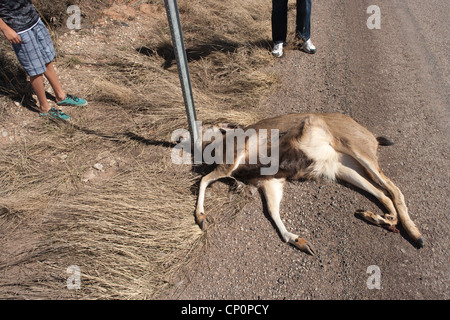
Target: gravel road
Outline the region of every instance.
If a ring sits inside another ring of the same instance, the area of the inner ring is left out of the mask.
[[[168,299],[449,299],[449,212],[449,107],[449,25],[450,5],[447,0],[418,1],[390,0],[331,0],[312,2],[312,39],[319,51],[313,56],[297,50],[290,50],[276,62],[275,72],[280,75],[282,85],[262,101],[262,109],[268,116],[294,112],[341,112],[353,117],[377,135],[383,135],[396,142],[394,146],[380,147],[379,162],[382,169],[404,193],[412,219],[423,233],[425,248],[417,249],[404,234],[395,234],[369,224],[355,217],[354,213],[358,208],[380,212],[381,208],[372,197],[342,184],[310,181],[287,183],[281,207],[281,216],[288,229],[303,236],[313,244],[317,252],[316,256],[310,256],[283,242],[266,213],[259,192],[233,219],[222,222],[208,234],[209,246],[199,264],[186,271],[186,280],[168,295]],[[366,11],[370,5],[378,5],[381,11],[381,29],[368,29],[366,22],[370,15]],[[380,276],[380,289],[369,289],[367,281],[372,274],[367,273],[369,266],[376,266]]]

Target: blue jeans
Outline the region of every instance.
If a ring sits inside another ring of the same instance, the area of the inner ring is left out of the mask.
[[[272,15],[271,19],[272,25],[272,37],[274,44],[279,43],[286,43],[287,33],[287,18],[288,0],[272,0]],[[310,38],[311,26],[311,0],[297,0],[296,30],[297,35],[306,42]]]

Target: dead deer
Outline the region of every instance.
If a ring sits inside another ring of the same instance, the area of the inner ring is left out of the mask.
[[[259,169],[262,164],[249,164],[248,160],[256,150],[250,146],[251,138],[245,138],[245,147],[240,150],[234,149],[234,157],[232,163],[221,163],[211,172],[201,178],[195,214],[196,222],[203,231],[206,227],[204,207],[205,191],[210,183],[221,178],[230,177],[240,180],[244,180],[259,187],[264,195],[268,211],[284,241],[307,253],[314,255],[314,249],[308,241],[288,231],[280,218],[280,203],[282,199],[283,187],[286,180],[327,178],[333,180],[338,179],[355,186],[375,196],[389,212],[382,216],[368,211],[356,211],[358,215],[373,224],[398,232],[395,227],[399,219],[403,227],[418,247],[423,247],[424,241],[419,231],[409,216],[403,194],[395,184],[380,171],[377,159],[377,149],[379,145],[388,145],[393,144],[385,138],[376,138],[371,132],[351,118],[342,114],[289,114],[263,120],[244,128],[244,132],[252,128],[258,136],[262,129],[270,130],[277,129],[279,133],[278,145],[278,172],[268,175],[262,175]],[[274,143],[272,139],[266,138],[265,143]],[[221,131],[224,136],[227,131]]]

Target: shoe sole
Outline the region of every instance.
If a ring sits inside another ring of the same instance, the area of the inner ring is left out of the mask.
[[[57,106],[64,106],[79,107],[87,106],[88,105],[87,101],[85,104],[72,104],[66,103],[62,104],[56,103]]]
[[[314,54],[318,51],[316,49],[314,50],[307,50],[302,47],[301,50],[306,53],[310,54]]]
[[[281,58],[283,55],[283,53],[278,54],[280,53],[276,53],[272,52],[272,55],[278,58]]]
[[[62,115],[56,116],[54,115],[49,112],[50,113],[39,113],[40,116],[45,118],[49,120],[55,121],[70,122],[72,117],[68,115],[65,115],[69,117],[66,119],[61,116]]]

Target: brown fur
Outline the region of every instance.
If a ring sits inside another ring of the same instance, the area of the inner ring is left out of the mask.
[[[255,129],[258,134],[260,129],[278,129],[280,138],[278,143],[279,157],[279,169],[276,174],[264,176],[260,173],[261,163],[249,165],[248,161],[252,148],[248,144],[251,139],[246,139],[246,149],[238,155],[235,149],[234,164],[221,164],[212,172],[201,179],[199,194],[195,216],[197,222],[203,229],[206,227],[203,206],[205,190],[209,183],[224,177],[231,177],[248,181],[260,187],[265,196],[269,212],[284,240],[304,251],[313,254],[314,250],[307,241],[287,231],[279,216],[279,207],[282,196],[282,189],[284,182],[288,179],[298,179],[302,178],[311,179],[323,177],[330,179],[340,179],[356,186],[374,195],[388,209],[388,214],[381,216],[368,211],[360,211],[356,212],[363,218],[372,223],[394,230],[399,218],[410,237],[422,248],[423,239],[419,231],[409,217],[403,194],[382,172],[378,166],[377,153],[379,142],[372,133],[348,116],[341,114],[290,114],[272,118],[266,119],[245,128],[243,130]],[[386,144],[392,144],[388,139],[379,139]],[[237,163],[242,158],[246,159],[245,163]],[[270,145],[270,137],[266,141]]]

